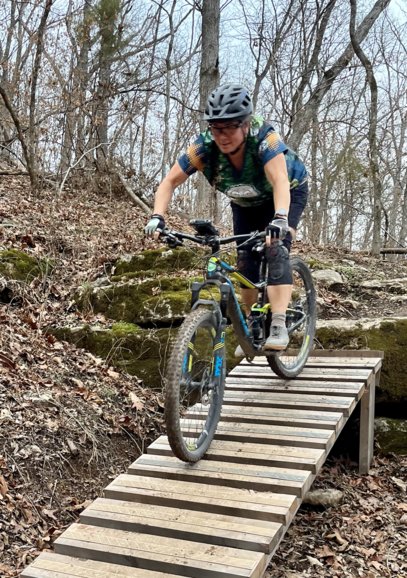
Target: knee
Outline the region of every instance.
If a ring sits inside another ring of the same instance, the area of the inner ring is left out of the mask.
[[[259,262],[258,260],[251,250],[242,250],[237,251],[237,267],[241,273],[254,283],[257,283],[259,279]]]
[[[268,262],[268,274],[267,285],[283,285],[287,284],[290,285],[293,283],[292,270],[289,258],[289,251],[286,246],[282,244],[278,244],[267,248],[266,254]]]

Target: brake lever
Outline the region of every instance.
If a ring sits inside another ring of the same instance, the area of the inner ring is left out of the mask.
[[[175,248],[181,246],[183,246],[183,242],[174,235],[170,234],[171,233],[166,233],[164,239],[163,239],[170,248]]]

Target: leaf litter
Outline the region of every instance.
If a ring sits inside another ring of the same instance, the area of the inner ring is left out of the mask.
[[[102,491],[104,487],[127,467],[163,429],[163,400],[161,395],[143,386],[141,380],[109,366],[106,362],[68,343],[60,343],[45,332],[48,325],[89,323],[110,324],[103,316],[83,315],[73,307],[73,293],[77,287],[108,274],[117,257],[155,246],[142,237],[146,217],[125,198],[110,190],[101,192],[67,190],[58,196],[52,189],[33,196],[26,178],[5,177],[0,180],[0,247],[22,249],[33,257],[53,259],[54,267],[50,276],[33,280],[29,287],[16,283],[3,284],[10,299],[0,305],[0,577],[14,578],[41,550],[51,548],[54,541]],[[364,578],[386,577],[399,578],[407,576],[407,535],[406,458],[376,458],[370,475],[360,479],[353,466],[332,459],[317,477],[315,487],[334,487],[346,494],[343,502],[334,508],[302,507],[272,560],[267,577],[272,578],[327,577],[352,576]],[[332,293],[322,289],[320,305],[327,316],[355,314]],[[380,264],[349,252],[350,257],[373,269],[380,269]],[[179,217],[171,217],[170,226],[185,229],[185,222]],[[303,245],[298,251],[321,255],[320,248]],[[336,258],[339,254],[336,249],[322,253],[323,258]],[[406,264],[402,263],[396,273],[400,278],[405,274]]]

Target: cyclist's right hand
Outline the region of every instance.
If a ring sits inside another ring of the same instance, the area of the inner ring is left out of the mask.
[[[165,221],[163,216],[159,214],[153,214],[151,217],[144,230],[146,236],[152,238],[158,239],[159,236],[165,227]]]

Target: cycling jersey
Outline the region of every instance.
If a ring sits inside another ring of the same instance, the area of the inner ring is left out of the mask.
[[[218,148],[209,131],[201,133],[195,141],[178,160],[181,169],[189,176],[198,171],[203,173],[211,185],[229,197],[233,203],[243,207],[259,206],[273,198],[273,189],[265,174],[264,165],[278,154],[283,153],[285,157],[290,185],[290,190],[294,189],[307,180],[307,172],[304,165],[295,152],[290,149],[282,140],[271,124],[257,116],[252,118],[250,131],[246,141],[244,161],[242,170],[237,171],[230,162],[227,155],[223,154]]]

